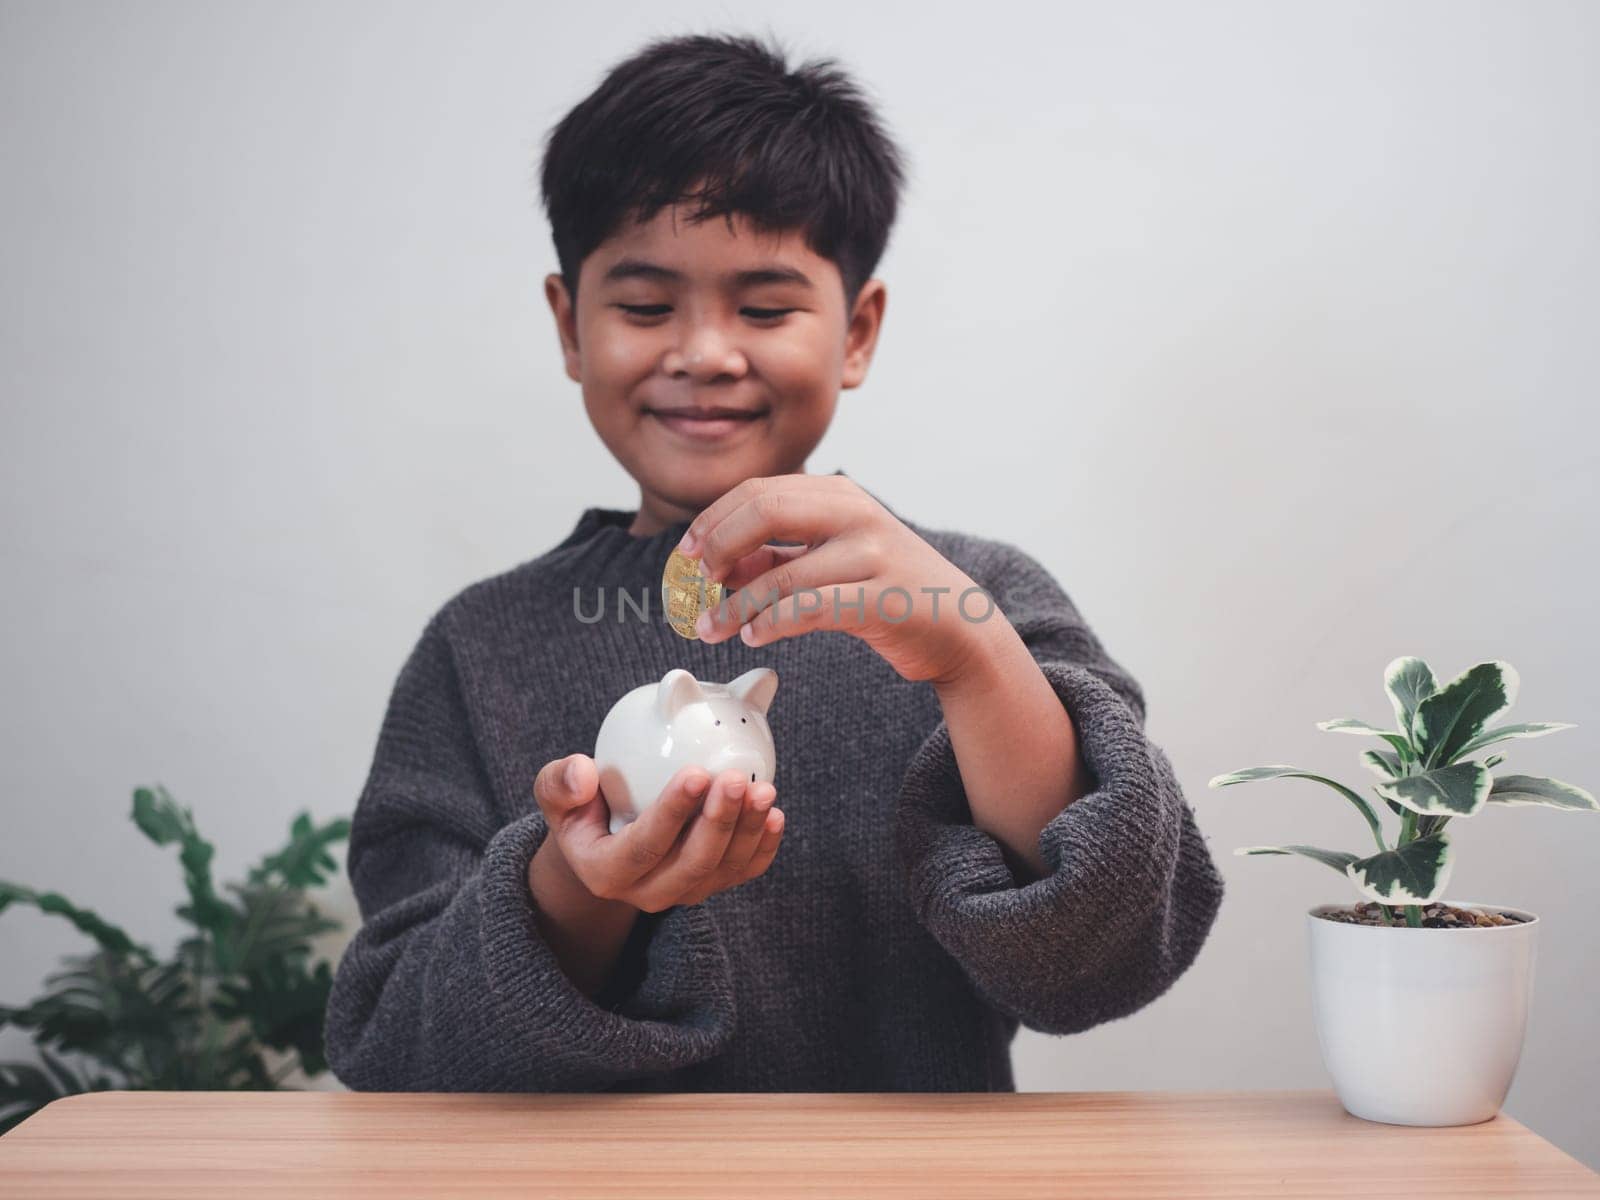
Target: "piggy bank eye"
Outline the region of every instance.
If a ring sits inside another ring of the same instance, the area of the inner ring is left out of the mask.
[[[719,719],[714,722],[719,727],[721,723]]]
[[[743,717],[741,717],[741,723],[747,723],[747,719]]]

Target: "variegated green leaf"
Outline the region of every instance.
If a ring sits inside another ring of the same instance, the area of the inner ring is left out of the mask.
[[[1391,700],[1399,730],[1408,737],[1412,734],[1414,713],[1420,703],[1436,691],[1435,678],[1425,661],[1412,657],[1400,657],[1390,662],[1385,670],[1385,689]]]
[[[1340,793],[1354,805],[1367,822],[1378,845],[1383,845],[1382,830],[1375,811],[1362,796],[1334,780],[1287,765],[1276,764],[1250,768],[1214,777],[1209,781],[1209,787],[1215,788],[1253,781],[1289,777],[1304,778],[1322,783]]]
[[[1504,760],[1505,756],[1500,754],[1489,755],[1484,764],[1486,768],[1491,769]]]
[[[1241,847],[1235,850],[1235,855],[1262,855],[1269,854],[1284,855],[1297,854],[1317,861],[1343,874],[1348,866],[1358,860],[1358,855],[1345,852],[1329,850],[1303,845],[1292,844],[1281,847],[1258,846],[1250,847]]]
[[[1475,665],[1419,703],[1413,721],[1413,738],[1426,767],[1446,765],[1455,760],[1488,723],[1514,703],[1520,679],[1509,663],[1496,660]]]
[[[1470,755],[1480,748],[1513,738],[1529,738],[1543,736],[1549,733],[1575,727],[1572,723],[1553,722],[1539,723],[1535,722],[1506,725],[1485,730],[1461,749],[1460,756]]]
[[[1403,769],[1397,754],[1388,752],[1368,749],[1361,754],[1362,762],[1376,773],[1387,779],[1397,778],[1403,774]]]
[[[1511,805],[1543,805],[1571,811],[1600,811],[1594,796],[1582,788],[1552,778],[1513,774],[1496,777],[1488,798],[1490,802]]]
[[[1339,718],[1317,722],[1317,729],[1325,731],[1350,733],[1364,735],[1369,734],[1381,736],[1393,732],[1363,721],[1352,718]]]
[[[1409,744],[1404,736],[1393,731],[1380,728],[1369,723],[1351,718],[1340,718],[1317,723],[1317,728],[1324,731],[1356,734],[1363,736],[1379,736],[1390,744],[1398,754],[1405,755],[1409,750]]]
[[[1461,762],[1408,777],[1395,779],[1373,786],[1378,794],[1418,813],[1469,817],[1479,811],[1488,799],[1493,778],[1488,770],[1475,762]]]
[[[1432,902],[1446,890],[1453,866],[1454,856],[1447,832],[1440,830],[1428,836],[1416,839],[1396,849],[1385,851],[1351,863],[1345,869],[1345,874],[1364,896],[1382,904],[1418,904]]]
[[[1374,750],[1363,751],[1362,762],[1371,770],[1387,779],[1402,778],[1405,774],[1404,762],[1411,756]],[[1404,807],[1386,796],[1380,796],[1386,807],[1397,816],[1403,818],[1407,811]]]

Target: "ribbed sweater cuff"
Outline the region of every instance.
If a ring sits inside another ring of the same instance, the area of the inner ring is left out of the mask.
[[[548,828],[542,813],[534,811],[505,826],[490,840],[483,859],[481,897],[482,960],[492,998],[503,1027],[514,1032],[515,1041],[504,1052],[525,1055],[538,1076],[588,1076],[600,1071],[616,1079],[674,1069],[703,1060],[727,1048],[736,1020],[730,967],[716,927],[704,905],[671,908],[663,912],[646,956],[644,976],[632,994],[614,1011],[598,1006],[574,984],[538,931],[527,869]]]
[[[1037,844],[1050,873],[1019,888],[994,837],[975,827],[945,722],[940,723],[912,759],[900,797],[896,835],[912,901],[918,916],[993,1002],[1037,1028],[1065,1032],[1132,1010],[1167,988],[1190,965],[1212,924],[1221,896],[1221,881],[1164,755],[1147,741],[1136,715],[1106,682],[1075,663],[1043,662],[1040,667],[1070,714],[1095,787],[1045,824]]]

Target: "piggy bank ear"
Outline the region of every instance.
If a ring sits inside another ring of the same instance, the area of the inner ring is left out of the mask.
[[[778,681],[777,673],[771,668],[759,667],[742,674],[728,684],[728,690],[733,695],[762,713],[766,715],[774,696]]]
[[[656,712],[663,722],[670,723],[686,705],[704,700],[705,696],[698,682],[688,670],[677,668],[669,671],[663,678],[658,686],[656,698]]]

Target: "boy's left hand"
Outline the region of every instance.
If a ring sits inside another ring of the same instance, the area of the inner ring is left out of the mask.
[[[702,617],[697,632],[706,642],[717,642],[739,630],[745,642],[753,646],[817,630],[836,630],[863,638],[906,680],[947,683],[959,677],[1003,616],[978,585],[849,478],[838,475],[793,474],[749,479],[730,490],[695,518],[678,549],[700,561],[701,573],[724,584],[724,602]],[[767,546],[770,539],[804,543],[796,546]]]

